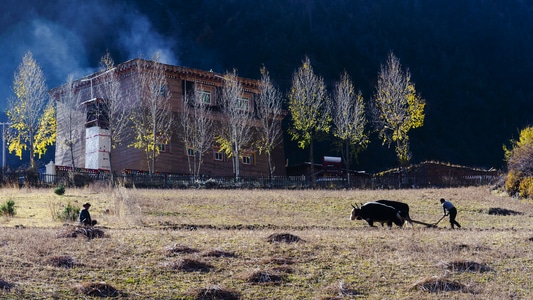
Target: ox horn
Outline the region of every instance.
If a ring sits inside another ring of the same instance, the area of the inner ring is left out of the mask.
[[[355,203],[355,207],[352,203],[352,207],[355,208],[359,209],[359,205],[358,207],[357,203]]]

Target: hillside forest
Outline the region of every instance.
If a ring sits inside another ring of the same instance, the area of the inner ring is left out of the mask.
[[[381,65],[386,63],[387,55],[392,51],[410,73],[417,92],[426,101],[424,125],[410,131],[411,162],[416,163],[429,160],[489,169],[505,167],[504,145],[517,138],[521,130],[531,124],[532,66],[533,40],[530,35],[533,30],[533,3],[518,0],[502,1],[476,0],[469,1],[389,0],[364,1],[342,0],[275,0],[265,1],[233,0],[229,1],[203,0],[199,1],[132,1],[124,5],[130,6],[128,11],[137,10],[150,20],[152,29],[164,39],[172,42],[176,62],[184,66],[223,73],[236,68],[240,77],[259,79],[262,65],[268,69],[273,81],[286,96],[290,93],[291,77],[305,57],[309,58],[317,75],[322,76],[330,94],[344,70],[348,73],[368,106],[374,94]],[[115,31],[93,28],[112,20],[103,16],[92,18],[93,34],[79,34],[89,62],[95,67],[103,54],[109,50],[117,63],[132,59],[130,49],[122,48]],[[376,133],[371,133],[368,148],[360,153],[350,168],[374,172],[394,167],[398,164],[394,149],[383,146]],[[308,160],[308,149],[301,149],[285,134],[285,151],[290,166]],[[33,6],[31,13],[64,22],[74,22],[72,18],[66,18],[54,4]],[[322,155],[340,155],[331,146],[332,135],[316,142],[315,161],[320,161]],[[290,118],[286,118],[284,130],[290,127]]]
[[[392,0],[366,1],[265,1],[251,5],[246,0],[224,1],[206,0],[195,4],[178,3],[168,4],[160,8],[179,12],[178,20],[167,19],[168,25],[179,20],[180,30],[179,37],[182,42],[181,61],[185,64],[204,69],[222,70],[237,67],[240,76],[257,78],[260,66],[265,65],[280,88],[287,92],[290,87],[291,76],[305,55],[309,56],[316,72],[323,77],[331,90],[343,71],[347,71],[367,102],[373,96],[380,65],[384,64],[388,53],[392,50],[410,72],[417,90],[426,101],[426,116],[424,126],[412,131],[411,144],[414,162],[430,160],[487,168],[504,166],[502,145],[517,137],[520,130],[531,122],[531,59],[527,58],[533,49],[533,41],[528,34],[533,28],[533,20],[528,17],[533,9],[533,5],[522,1],[396,1]],[[385,148],[374,135],[368,149],[360,154],[355,169],[377,170],[397,166],[394,150]],[[305,156],[286,135],[286,154],[291,164]],[[334,155],[329,148],[329,140],[317,145],[317,160],[323,155]]]

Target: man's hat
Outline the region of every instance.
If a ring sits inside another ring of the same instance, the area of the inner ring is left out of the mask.
[[[82,206],[86,208],[90,207],[91,205],[91,204],[87,202],[88,203],[83,204]]]

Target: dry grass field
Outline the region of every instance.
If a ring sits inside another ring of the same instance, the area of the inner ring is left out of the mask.
[[[84,189],[68,189],[63,196],[55,195],[51,189],[0,189],[0,205],[10,199],[16,202],[16,216],[0,218],[0,299],[89,299],[103,297],[130,299],[533,299],[533,251],[533,203],[498,194],[485,187],[449,189],[334,191],[328,190],[150,190],[92,187]],[[349,221],[351,204],[381,199],[392,199],[409,203],[413,220],[436,223],[443,214],[439,201],[442,197],[451,200],[459,210],[457,219],[464,228],[451,231],[446,218],[435,229],[420,225],[370,228],[364,221]],[[91,214],[98,222],[97,229],[104,234],[91,239],[80,233],[73,237],[74,224],[64,224],[56,218],[67,204],[79,207],[86,202],[92,203]]]

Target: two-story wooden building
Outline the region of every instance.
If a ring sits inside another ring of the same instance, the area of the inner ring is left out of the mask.
[[[183,111],[184,97],[195,87],[203,94],[202,101],[210,106],[209,113],[215,121],[215,128],[223,121],[221,106],[221,91],[224,85],[223,74],[184,67],[169,65],[138,59],[134,59],[118,65],[112,71],[101,71],[77,80],[70,85],[66,84],[51,90],[50,94],[57,103],[57,138],[55,160],[55,165],[69,167],[73,165],[78,168],[108,170],[112,167],[113,172],[118,173],[128,170],[147,171],[147,159],[144,151],[130,146],[131,138],[127,136],[116,149],[111,148],[108,118],[106,114],[105,104],[110,95],[106,95],[105,89],[100,88],[114,78],[120,82],[120,90],[117,94],[121,102],[127,103],[129,93],[134,77],[138,75],[137,64],[157,64],[164,67],[167,81],[167,87],[170,91],[171,110],[177,120]],[[171,136],[160,148],[161,152],[156,158],[155,171],[160,173],[189,174],[189,157],[196,154],[186,148],[179,132],[179,126],[174,126]],[[204,154],[201,174],[208,176],[233,176],[233,164],[219,148],[214,141],[211,150]],[[269,176],[267,156],[251,146],[240,157],[240,176]],[[240,99],[248,102],[247,106],[251,115],[255,116],[255,102],[259,93],[260,81],[239,77],[238,79],[243,88],[243,94]],[[281,176],[285,175],[285,157],[282,142],[272,153],[272,160],[276,167],[274,175]],[[74,95],[79,104],[80,112],[73,114],[61,104]],[[74,115],[76,119],[74,123],[78,130],[71,130],[72,121],[66,120]],[[73,132],[79,135],[74,139],[68,139]],[[70,146],[64,145],[66,140],[71,141]],[[283,116],[278,116],[277,121],[281,123]],[[255,126],[259,126],[259,122],[251,122]]]

